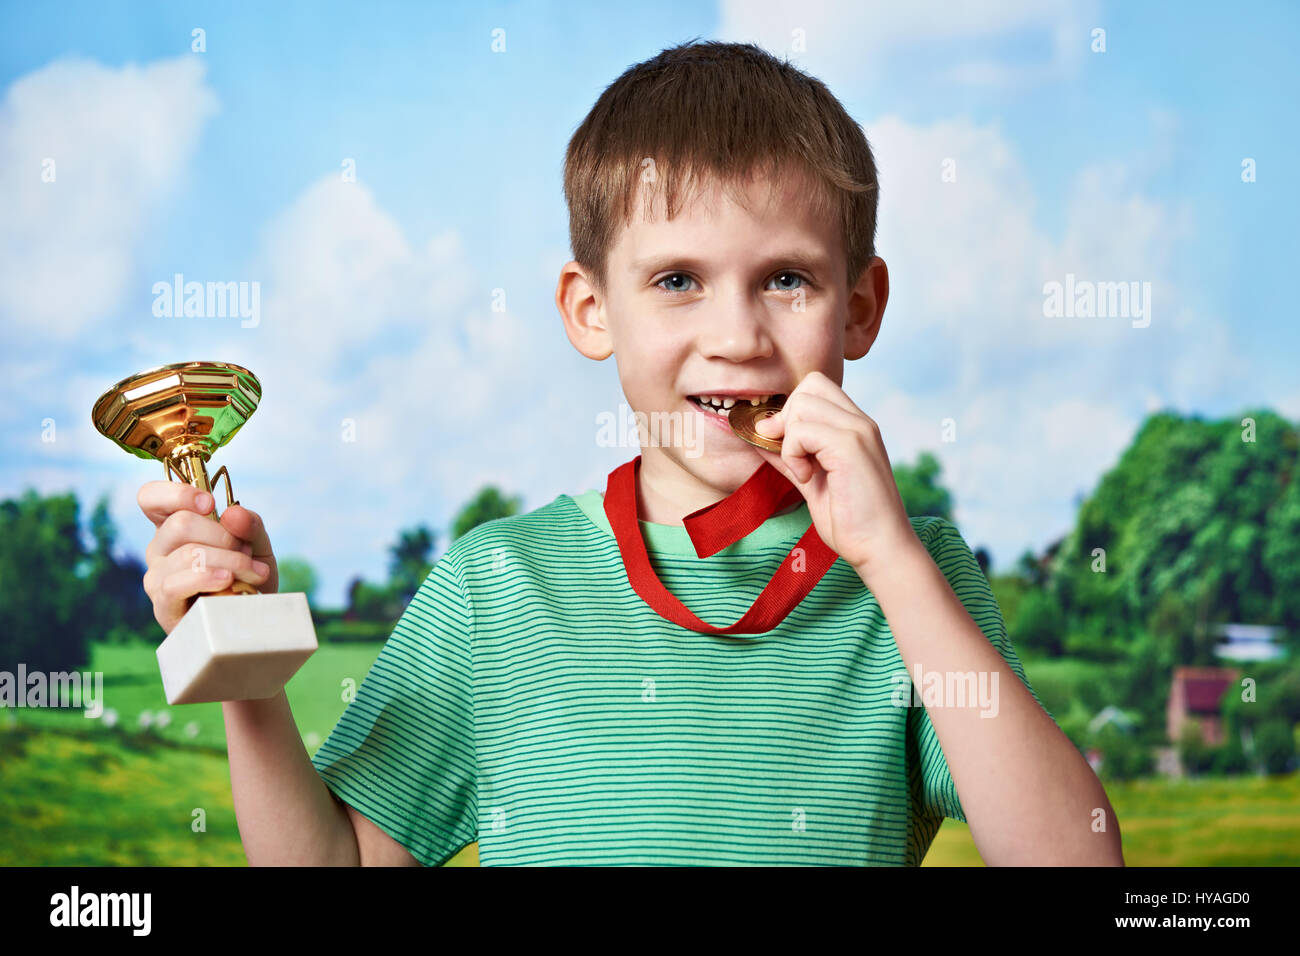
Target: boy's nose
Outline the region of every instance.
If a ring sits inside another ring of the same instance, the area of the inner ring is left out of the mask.
[[[714,309],[699,316],[701,327],[697,334],[697,348],[706,357],[718,357],[737,362],[770,356],[773,352],[773,343],[767,327],[767,316],[757,304],[742,303],[728,304],[718,303]]]

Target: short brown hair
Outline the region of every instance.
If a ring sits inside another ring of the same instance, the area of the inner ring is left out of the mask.
[[[669,220],[681,206],[679,193],[690,181],[697,187],[710,177],[724,185],[739,204],[745,201],[734,189],[757,171],[775,178],[792,167],[809,173],[817,187],[810,199],[820,216],[836,216],[843,240],[849,287],[874,256],[878,187],[873,154],[862,130],[822,82],[750,43],[690,42],[662,50],[656,57],[630,67],[604,91],[569,141],[564,168],[564,192],[569,211],[573,258],[590,272],[599,292],[604,292],[609,254],[619,228],[630,224],[638,185],[647,185],[647,214],[659,189],[664,190]],[[652,178],[642,174],[646,159],[654,160]]]

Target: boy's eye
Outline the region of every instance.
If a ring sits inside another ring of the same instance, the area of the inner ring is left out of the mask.
[[[690,283],[695,281],[689,276],[682,273],[675,273],[664,277],[655,285],[669,293],[687,291],[687,289],[679,287],[680,282]],[[781,282],[783,280],[789,281],[794,280],[805,285],[809,283],[808,279],[799,273],[790,271],[784,271],[774,276],[773,281]],[[795,291],[803,286],[782,284],[775,291]],[[666,287],[664,283],[675,283],[674,287]]]
[[[788,279],[797,280],[802,283],[806,283],[808,281],[805,277],[798,273],[787,271],[776,274],[773,279],[777,281],[784,279]],[[783,286],[777,291],[795,291],[798,287]]]
[[[682,288],[664,288],[664,284],[673,280],[683,280],[689,282],[695,281],[690,277],[682,273],[675,273],[661,279],[656,285],[668,292],[681,292],[686,290]]]

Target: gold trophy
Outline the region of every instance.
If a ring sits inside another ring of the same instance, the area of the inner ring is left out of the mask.
[[[305,593],[262,594],[246,582],[236,580],[223,591],[198,595],[187,613],[156,650],[167,701],[170,705],[231,700],[257,699],[275,696],[318,646]],[[225,477],[227,505],[238,504],[232,494],[229,471],[223,466],[209,479],[206,465],[213,452],[234,437],[258,406],[263,390],[252,372],[231,363],[194,361],[163,366],[133,375],[110,388],[95,402],[92,413],[95,428],[134,456],[163,462],[165,478],[183,481],[210,493],[219,479]],[[220,520],[214,507],[211,520]]]

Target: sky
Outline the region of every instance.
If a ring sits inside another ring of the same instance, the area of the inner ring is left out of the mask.
[[[757,3],[0,3],[0,498],[76,491],[86,511],[106,494],[123,549],[141,556],[154,530],[135,502],[140,485],[162,474],[96,433],[89,418],[94,399],[128,374],[177,361],[217,359],[251,368],[265,390],[255,417],[213,461],[229,466],[237,498],[264,517],[278,557],[306,558],[320,575],[317,604],[339,607],[353,576],[382,580],[399,530],[426,523],[446,548],[452,516],[486,483],[521,497],[526,511],[595,487],[638,449],[601,446],[596,422],[622,405],[615,363],[588,361],[567,342],[554,302],[555,282],[570,253],[561,175],[566,144],[600,93],[628,67],[690,38],[753,42],[824,81],[866,133],[880,170],[878,251],[890,268],[890,297],[879,338],[866,358],[845,365],[844,391],[876,421],[895,465],[935,453],[966,542],[989,550],[996,571],[1057,539],[1152,410],[1230,419],[1264,407],[1300,419],[1300,329],[1290,316],[1297,202],[1297,5],[1265,2],[1228,17],[1218,5],[1058,2]],[[158,315],[156,284],[187,281],[257,283],[258,319]],[[1075,282],[1133,282],[1149,293],[1147,317],[1047,315],[1045,286]]]

